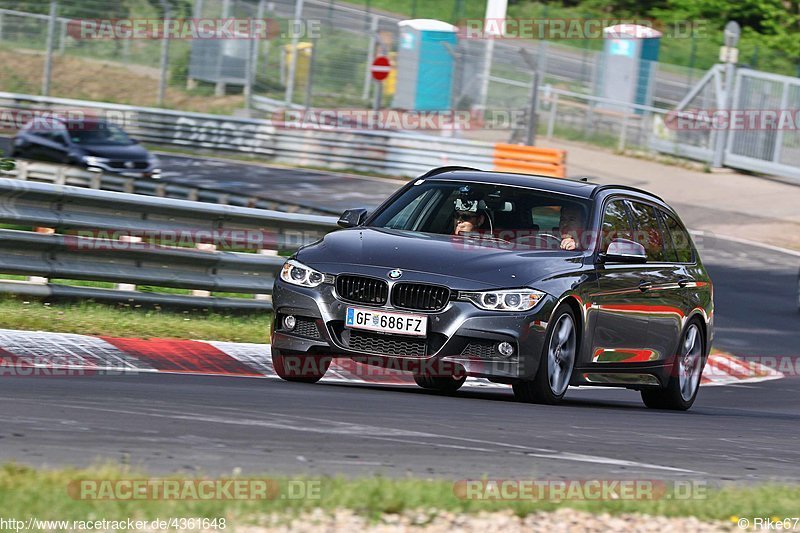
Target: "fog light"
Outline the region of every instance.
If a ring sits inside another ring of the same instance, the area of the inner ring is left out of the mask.
[[[295,328],[296,324],[296,319],[293,315],[289,315],[284,318],[283,322],[284,324],[284,328],[288,330],[292,330]]]
[[[500,342],[496,347],[497,351],[503,356],[508,357],[514,354],[514,348],[512,344],[507,342]]]

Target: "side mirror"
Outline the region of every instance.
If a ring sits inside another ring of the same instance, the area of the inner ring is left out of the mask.
[[[617,238],[612,240],[604,254],[601,254],[601,260],[606,263],[641,263],[645,262],[647,257],[645,249],[642,245],[632,240],[620,238]]]
[[[367,217],[368,212],[367,209],[361,208],[356,208],[344,211],[337,222],[338,225],[343,228],[349,228],[359,226],[363,224]]]

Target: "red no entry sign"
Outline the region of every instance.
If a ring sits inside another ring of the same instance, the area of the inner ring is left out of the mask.
[[[388,77],[391,70],[390,62],[387,56],[377,56],[373,62],[370,70],[372,77],[377,81],[381,81]]]

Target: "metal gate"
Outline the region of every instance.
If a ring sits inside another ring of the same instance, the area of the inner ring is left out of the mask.
[[[685,130],[670,128],[664,124],[657,124],[650,146],[657,151],[700,160],[712,164],[716,143],[724,141],[723,166],[784,177],[800,181],[800,78],[785,76],[742,68],[734,73],[731,99],[725,98],[725,67],[718,64],[709,70],[676,107],[670,115],[676,116],[682,112],[702,110],[710,112],[727,109],[729,122],[733,122],[733,114],[756,114],[755,126],[748,124],[741,127],[730,127],[724,139],[724,131],[716,129],[709,123],[706,128],[698,127]],[[762,119],[770,113],[776,118],[773,126],[765,127]]]
[[[793,178],[800,180],[800,124],[786,122],[773,129],[732,129],[728,137],[724,161],[725,166]],[[736,74],[734,87],[733,110],[757,110],[762,113],[771,112],[783,114],[784,118],[798,116],[800,108],[800,79],[757,71],[743,69],[739,69]]]

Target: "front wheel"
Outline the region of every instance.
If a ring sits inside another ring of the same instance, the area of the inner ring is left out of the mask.
[[[643,401],[647,407],[657,409],[680,410],[688,410],[694,402],[698,393],[701,376],[704,364],[705,345],[702,333],[697,321],[691,321],[687,327],[681,339],[680,352],[673,363],[667,386],[661,389],[645,389],[641,391]]]
[[[555,318],[551,323],[537,372],[533,381],[518,381],[512,385],[515,397],[520,401],[532,403],[555,404],[560,402],[566,393],[571,379],[578,351],[578,335],[575,317],[569,306],[563,305],[554,313]]]
[[[281,379],[292,382],[314,383],[320,380],[325,374],[331,363],[331,357],[311,355],[301,355],[285,353],[273,348],[272,351],[272,362],[275,372]]]

